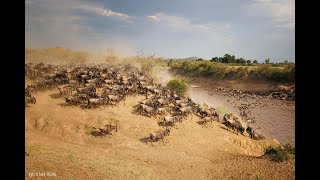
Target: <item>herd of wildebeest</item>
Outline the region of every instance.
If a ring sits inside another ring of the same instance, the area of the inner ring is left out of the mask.
[[[250,138],[257,140],[265,138],[245,121],[235,114],[231,113],[221,117],[215,108],[211,107],[204,103],[203,105],[194,102],[189,98],[180,96],[173,90],[158,82],[148,74],[129,64],[120,66],[105,64],[94,64],[78,65],[74,64],[64,65],[56,65],[40,63],[36,64],[30,63],[25,63],[25,76],[36,81],[27,85],[25,92],[25,103],[27,108],[29,103],[36,103],[36,98],[31,95],[32,92],[43,91],[49,89],[58,89],[61,96],[65,97],[65,105],[78,106],[82,108],[90,108],[114,106],[119,106],[120,101],[125,102],[127,96],[143,95],[147,97],[134,107],[135,111],[141,115],[152,117],[161,117],[162,121],[158,125],[166,128],[150,134],[149,141],[153,142],[161,139],[163,141],[164,137],[170,135],[170,127],[175,125],[179,122],[181,122],[194,115],[200,116],[203,124],[214,121],[224,124],[228,130],[231,130],[237,134],[247,132]],[[107,124],[105,127],[98,128],[101,134],[106,135],[111,134],[118,129],[118,125],[113,125]]]

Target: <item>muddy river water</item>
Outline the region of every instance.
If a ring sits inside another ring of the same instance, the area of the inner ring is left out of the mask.
[[[284,143],[295,143],[295,104],[293,101],[289,101],[272,99],[239,99],[232,97],[224,96],[224,94],[216,91],[212,88],[205,88],[191,85],[190,92],[190,96],[193,101],[201,104],[206,103],[212,107],[216,108],[222,117],[226,113],[235,113],[239,115],[240,111],[238,107],[242,104],[255,104],[255,106],[250,108],[251,115],[254,119],[254,123],[251,125],[258,128],[261,133],[267,138],[276,138],[279,142]]]

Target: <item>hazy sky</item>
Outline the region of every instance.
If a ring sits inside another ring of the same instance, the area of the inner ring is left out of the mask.
[[[173,58],[181,58],[195,56],[210,59],[215,56],[222,56],[227,53],[248,59],[257,59],[261,62],[268,58],[274,62],[295,59],[295,5],[294,0],[112,0],[99,1],[95,0],[25,0],[26,16],[25,32],[26,36],[26,47],[33,48],[41,48],[59,46],[80,50],[102,50],[110,48],[127,55],[133,55],[140,51],[158,56]]]

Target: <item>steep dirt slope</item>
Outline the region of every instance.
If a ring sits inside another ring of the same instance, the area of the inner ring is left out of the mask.
[[[31,104],[26,110],[26,116],[25,120],[26,130],[26,178],[30,179],[29,172],[54,172],[59,179],[253,179],[257,178],[268,179],[294,179],[294,161],[283,163],[275,163],[263,158],[257,158],[263,154],[263,148],[270,144],[278,144],[277,140],[269,140],[255,141],[241,135],[237,135],[224,129],[224,126],[216,122],[203,126],[198,123],[199,117],[195,116],[191,117],[171,129],[171,135],[162,142],[144,142],[150,133],[163,128],[157,124],[160,119],[141,116],[134,112],[134,107],[144,96],[129,97],[117,107],[110,107],[91,109],[82,109],[78,107],[65,106],[64,100],[56,89],[41,92],[33,93],[37,100],[37,104]],[[119,121],[120,129],[114,136],[102,138],[95,136],[93,127],[100,127],[111,121]],[[36,179],[48,179],[48,177],[36,177]]]

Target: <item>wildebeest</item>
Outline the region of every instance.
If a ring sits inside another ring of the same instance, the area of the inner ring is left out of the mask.
[[[126,94],[127,93],[132,92],[136,92],[137,90],[136,91],[136,86],[134,85],[130,85],[132,86],[126,86],[125,89]]]
[[[33,83],[29,85],[27,85],[27,86],[28,91],[32,92],[30,91],[36,91],[38,90],[37,86],[37,83]]]
[[[208,117],[213,116],[219,119],[219,115],[217,111],[213,108],[211,106],[211,109],[208,105],[204,104],[203,107],[200,108],[199,106],[195,106],[196,108],[196,112],[199,113],[202,118],[204,117]]]
[[[204,124],[210,122],[212,123],[212,120],[213,122],[215,118],[212,116],[208,117],[206,117],[202,118]]]
[[[96,84],[94,83],[87,83],[86,82],[85,87],[96,87]]]
[[[97,79],[90,79],[86,80],[86,81],[91,84],[95,84],[97,81]]]
[[[161,105],[166,105],[170,104],[170,98],[161,98],[156,101],[156,102]]]
[[[119,103],[121,100],[125,100],[125,95],[107,95],[108,100],[108,104],[109,103],[113,102],[119,105]]]
[[[182,107],[178,109],[181,114],[181,115],[186,116],[190,114],[191,114],[191,118],[192,118],[193,108],[190,106],[186,106],[188,107]]]
[[[99,129],[101,134],[105,136],[106,135],[113,135],[112,131],[113,133],[113,131],[117,132],[119,127],[117,126],[119,125],[112,126],[114,125],[107,124],[109,125],[105,125],[104,127],[96,128],[94,127],[92,128]]]
[[[156,110],[157,114],[166,114],[167,110],[166,112],[166,108],[157,108]]]
[[[254,128],[250,126],[248,126],[246,130],[246,131],[249,135],[250,138],[255,140],[259,140],[264,139],[266,138],[261,134],[254,130]]]
[[[67,98],[66,96],[66,101],[65,102],[70,105],[80,104],[79,103],[81,102],[79,97],[68,96]]]
[[[81,78],[84,80],[87,80],[91,78],[89,75],[84,74],[82,76],[81,74]]]
[[[82,88],[77,88],[77,93],[80,94],[88,94],[92,92],[96,92],[96,89],[93,87],[84,87]]]
[[[106,102],[106,98],[92,98],[88,99],[88,107],[99,106],[100,105],[104,105]]]
[[[60,93],[62,96],[65,95],[69,95],[73,92],[72,91],[71,87],[58,87],[58,89]]]
[[[156,111],[153,107],[151,107],[143,104],[139,104],[137,108],[137,111],[141,113],[139,114],[143,114],[146,113],[150,117],[157,112]]]
[[[89,99],[88,95],[84,94],[77,94],[77,95],[81,101],[85,101]]]
[[[31,97],[31,95],[28,89],[25,89],[25,96],[30,97]]]
[[[109,85],[113,85],[114,83],[114,81],[109,79],[105,79],[104,82],[105,83]]]
[[[170,129],[168,128],[164,129],[166,130],[161,130],[154,133],[150,133],[149,141],[153,142],[159,140],[160,138],[163,142],[165,136],[169,136],[170,134]]]
[[[140,101],[143,103],[149,106],[154,107],[155,107],[156,103],[155,102],[155,98],[151,98],[152,96],[149,97],[149,98],[143,101]]]
[[[222,124],[225,124],[227,127],[232,129],[236,131],[236,132],[240,132],[242,135],[243,133],[247,128],[247,124],[242,120],[241,119],[240,117],[232,113],[229,114],[226,114],[224,115]]]
[[[35,104],[36,102],[36,98],[31,96],[32,97],[26,96],[25,97],[25,101],[26,103],[30,103]]]
[[[188,106],[188,103],[184,101],[181,101],[177,103],[177,106],[181,107],[185,107]]]
[[[173,125],[177,122],[182,122],[182,116],[165,116],[163,119],[163,126],[166,126],[166,124],[170,124],[169,123]]]

